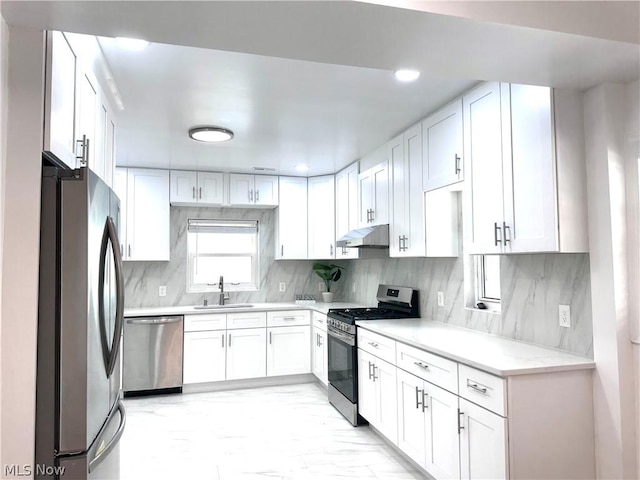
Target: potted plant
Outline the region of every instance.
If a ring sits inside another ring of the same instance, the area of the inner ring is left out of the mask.
[[[344,268],[334,264],[328,265],[320,263],[315,263],[313,266],[313,271],[325,282],[326,291],[322,293],[323,301],[328,303],[333,301],[333,293],[331,290],[332,283],[340,279]]]

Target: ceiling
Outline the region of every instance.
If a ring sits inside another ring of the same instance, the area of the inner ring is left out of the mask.
[[[144,52],[123,52],[110,37],[101,39],[101,46],[123,100],[124,108],[118,115],[117,161],[119,165],[247,172],[252,167],[274,168],[278,174],[300,174],[292,168],[301,163],[310,165],[309,175],[329,174],[351,163],[481,80],[489,79],[583,89],[605,82],[625,82],[637,79],[640,68],[638,43],[610,40],[616,36],[564,33],[356,2],[274,2],[238,2],[70,1],[22,2],[2,1],[2,13],[9,24],[111,37],[122,36],[145,38],[153,42]],[[200,124],[215,124],[231,128],[237,136],[226,144],[204,145],[187,139],[187,129]],[[423,72],[418,82],[399,85],[391,74],[398,67],[415,67]]]

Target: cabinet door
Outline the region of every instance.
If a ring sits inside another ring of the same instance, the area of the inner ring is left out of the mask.
[[[128,173],[126,168],[115,168],[114,190],[120,201],[120,220],[118,225],[119,229],[118,233],[119,237],[120,247],[123,260],[128,260],[128,249],[124,247],[127,245],[127,189]]]
[[[389,178],[388,163],[389,162],[385,161],[372,168],[373,200],[372,225],[379,225],[389,223],[390,211]]]
[[[308,179],[308,258],[313,259],[331,259],[335,258],[335,196],[334,175],[328,175],[320,177],[313,177]]]
[[[223,203],[223,174],[216,172],[197,172],[197,192],[198,202],[203,204],[220,205]]]
[[[76,166],[76,97],[78,93],[78,57],[63,33],[55,31],[47,34],[46,96],[44,126],[44,150],[51,152],[71,168]]]
[[[404,152],[403,134],[388,142],[388,156],[391,173],[392,197],[392,213],[389,228],[389,255],[393,257],[403,256],[406,254],[403,246],[409,234],[409,177],[408,158]]]
[[[254,182],[254,202],[256,205],[273,206],[277,206],[279,203],[279,193],[278,176],[256,175]]]
[[[509,84],[503,86],[503,121],[512,128],[503,136],[512,140],[504,146],[505,158],[504,164],[505,194],[505,230],[503,234],[509,242],[504,245],[505,251],[516,253],[551,251],[558,251],[558,223],[555,191],[556,187],[554,145],[553,137],[552,94],[550,87]]]
[[[116,138],[116,128],[114,116],[107,109],[105,146],[105,181],[108,185],[113,187],[115,183],[114,174],[115,176],[115,158],[116,150],[115,146]]]
[[[425,382],[425,396],[426,432],[427,436],[426,443],[426,470],[436,478],[460,478],[460,463],[458,423],[458,396],[440,388]]]
[[[463,180],[463,127],[462,100],[460,99],[448,105],[426,118],[422,123],[423,147],[423,175],[422,182],[424,191],[431,191]]]
[[[420,123],[406,131],[403,136],[404,144],[404,154],[406,158],[406,164],[409,172],[408,179],[409,200],[408,211],[409,233],[403,243],[403,252],[407,256],[417,257],[426,255],[425,211],[424,204],[424,193],[422,187],[421,175],[423,158],[422,130]]]
[[[96,111],[94,140],[93,151],[94,158],[93,162],[92,169],[106,184],[107,169],[105,153],[105,146],[107,131],[107,108],[103,103],[100,91],[97,96],[98,102]]]
[[[170,236],[169,171],[165,170],[145,169],[137,169],[129,168],[127,176],[127,259],[145,261],[161,260],[168,261],[170,256]]]
[[[336,175],[336,195],[335,199],[336,229],[336,240],[340,238],[352,230],[358,228],[358,163],[356,162],[340,172]],[[338,248],[336,251],[336,258],[346,259],[349,258],[358,258],[360,251],[356,248]]]
[[[460,434],[460,463],[461,467],[460,478],[465,479],[508,479],[506,419],[461,398],[459,400],[461,429]]]
[[[82,139],[84,135],[88,141],[88,145],[83,146],[79,144],[76,150],[78,156],[84,155],[87,162],[87,166],[100,175],[100,171],[104,166],[99,164],[100,158],[96,156],[97,130],[97,120],[99,117],[99,99],[98,88],[95,80],[86,73],[80,74],[79,89],[80,94],[79,98],[78,135],[78,139]],[[82,161],[78,160],[76,163],[76,168],[83,166]]]
[[[207,331],[185,332],[184,337],[184,349],[183,380],[185,384],[217,381],[225,379],[226,366],[225,330],[219,330],[217,331]]]
[[[197,180],[198,174],[194,171],[188,171],[172,170],[170,173],[170,203],[187,203],[192,204],[197,202]]]
[[[396,367],[382,360],[375,358],[374,379],[377,400],[376,404],[377,410],[376,419],[374,426],[389,440],[396,445],[398,441],[397,428],[398,417],[397,412],[398,403],[397,396],[397,386]]]
[[[255,328],[252,329],[227,330],[227,349],[226,376],[227,380],[265,377],[266,373],[266,328]]]
[[[230,205],[252,205],[254,202],[254,175],[240,174],[230,174],[229,178],[230,200]]]
[[[502,134],[500,86],[497,82],[490,82],[482,85],[463,97],[464,137],[464,160],[468,188],[465,213],[466,225],[465,232],[468,242],[468,253],[499,253],[503,250],[501,232],[503,217]]]
[[[358,413],[372,424],[374,424],[376,420],[376,386],[372,379],[373,362],[374,358],[372,355],[358,348],[357,356],[358,358]]]
[[[296,374],[311,373],[310,326],[279,327],[267,328],[268,339],[267,348],[267,376],[274,376]]]
[[[237,313],[231,313],[227,314],[226,327],[229,329],[266,327],[267,321],[267,312],[239,312]]]
[[[359,195],[358,202],[359,207],[358,210],[358,223],[360,227],[371,226],[371,211],[373,207],[373,183],[372,170],[368,169],[358,175],[358,191]]]
[[[280,177],[279,192],[279,200],[277,230],[276,258],[283,259],[307,259],[307,179],[300,177]]]
[[[397,369],[398,420],[398,447],[423,468],[425,468],[426,450],[425,440],[427,435],[426,430],[424,408],[424,382],[420,379],[400,369]]]
[[[312,329],[312,372],[322,383],[326,385],[328,384],[327,358],[327,353],[326,332],[314,326]]]

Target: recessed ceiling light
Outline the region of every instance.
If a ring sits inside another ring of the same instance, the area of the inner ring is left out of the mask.
[[[420,71],[412,70],[402,69],[394,72],[395,78],[400,81],[404,82],[408,82],[415,81],[420,75]]]
[[[230,130],[222,127],[210,126],[204,126],[202,127],[194,127],[189,130],[189,135],[192,139],[203,142],[224,142],[230,140],[234,137],[234,133]]]
[[[309,166],[305,164],[299,164],[294,166],[294,169],[299,172],[305,172],[309,170]]]
[[[122,37],[116,37],[116,40],[119,46],[125,49],[133,51],[140,51],[146,48],[150,43],[150,42],[142,39],[138,39]]]

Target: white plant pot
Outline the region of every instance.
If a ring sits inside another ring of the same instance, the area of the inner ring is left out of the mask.
[[[335,295],[331,292],[322,292],[323,301],[326,303],[331,303],[333,300],[333,295]]]

